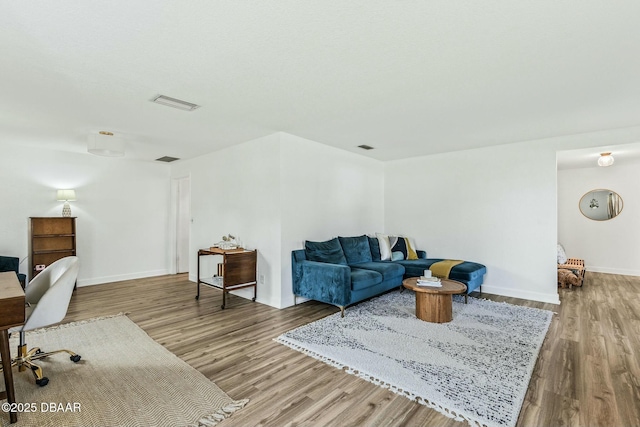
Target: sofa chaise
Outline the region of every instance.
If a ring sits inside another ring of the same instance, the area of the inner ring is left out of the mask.
[[[389,260],[382,260],[379,238],[364,235],[353,237],[339,237],[323,242],[305,242],[305,249],[292,251],[292,272],[293,292],[297,302],[298,296],[339,306],[343,317],[345,308],[350,305],[401,286],[404,278],[421,276],[423,272],[441,259],[428,259],[425,251],[413,250],[407,238],[395,238],[398,243],[394,246],[393,257]],[[448,278],[464,283],[467,287],[465,301],[468,294],[481,287],[486,269],[485,265],[466,261],[452,267]]]

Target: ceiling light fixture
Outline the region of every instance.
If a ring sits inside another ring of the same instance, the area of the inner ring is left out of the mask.
[[[605,153],[601,153],[599,158],[598,159],[598,165],[604,167],[612,165],[614,163],[614,159],[611,152],[603,152]]]
[[[99,134],[90,134],[88,144],[88,152],[95,155],[110,157],[121,157],[125,155],[124,146],[124,140],[115,136],[112,132],[104,131],[100,131]]]
[[[200,107],[199,105],[177,99],[162,95],[160,95],[151,100],[152,102],[163,105],[183,110],[188,111],[192,111]]]
[[[365,150],[369,150],[374,149],[374,147],[367,145],[366,145],[362,144],[364,145],[360,145],[357,147]]]

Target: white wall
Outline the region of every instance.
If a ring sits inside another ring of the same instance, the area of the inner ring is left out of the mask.
[[[99,157],[88,154],[63,152],[10,145],[5,145],[0,160],[0,218],[0,254],[17,256],[24,260],[21,264],[21,272],[27,273],[30,264],[28,258],[29,216],[60,216],[63,202],[56,201],[56,189],[71,188],[76,190],[77,201],[70,202],[73,216],[77,216],[77,251],[81,265],[78,281],[79,286],[157,275],[167,274],[168,257],[166,246],[168,231],[169,167],[165,164]]]
[[[385,207],[385,228],[388,233],[405,235],[415,238],[418,249],[426,250],[429,257],[459,259],[478,262],[488,267],[482,290],[491,293],[556,303],[558,299],[553,268],[556,235],[555,170],[555,151],[541,150],[534,144],[512,144],[512,145],[438,155],[392,162],[386,164]]]
[[[558,171],[558,239],[564,246],[568,256],[584,259],[589,271],[640,276],[640,196],[640,162],[625,165],[615,164],[609,167],[598,167],[562,170]],[[578,209],[578,202],[583,195],[593,189],[609,189],[618,193],[623,201],[623,209],[619,216],[607,221],[594,221],[583,216]]]
[[[383,173],[380,162],[284,133],[277,133],[203,156],[175,164],[172,169],[172,177],[191,175],[191,210],[192,214],[190,280],[196,281],[198,248],[207,248],[229,233],[239,236],[247,248],[258,248],[258,277],[264,276],[264,283],[258,283],[257,301],[279,308],[293,305],[291,281],[291,250],[302,248],[304,239],[326,240],[339,235],[356,235],[383,230]],[[214,257],[201,257],[202,278],[214,274],[217,261]],[[252,289],[238,291],[239,296],[252,297]]]
[[[488,270],[482,290],[496,294],[559,304],[557,288],[556,248],[558,224],[556,151],[632,143],[640,139],[640,126],[621,129],[550,138],[539,140],[389,162],[385,164],[385,230],[389,233],[405,234],[416,238],[418,248],[426,250],[429,256],[470,260],[485,264]]]
[[[352,236],[382,232],[384,225],[384,171],[382,162],[321,144],[281,132],[282,256],[282,278],[281,307],[293,305],[291,262],[291,250],[304,248],[304,240],[324,241],[337,236]]]
[[[191,212],[192,220],[190,244],[190,280],[196,281],[198,249],[207,248],[220,241],[223,235],[231,234],[239,238],[246,248],[258,249],[258,276],[264,276],[264,284],[259,283],[257,291],[257,301],[276,307],[280,306],[280,237],[281,233],[280,186],[280,147],[278,134],[273,134],[192,159],[173,164],[171,173],[174,178],[191,175]],[[215,274],[215,265],[222,260],[218,257],[211,256],[201,258],[202,278]],[[252,297],[253,288],[237,291],[240,296]]]

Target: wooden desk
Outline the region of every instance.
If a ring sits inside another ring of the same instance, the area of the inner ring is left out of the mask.
[[[226,294],[231,291],[243,288],[250,287],[254,287],[254,294],[252,301],[256,301],[257,283],[256,279],[257,263],[257,250],[233,249],[225,250],[217,248],[211,248],[198,250],[197,267],[197,294],[195,298],[197,301],[200,295],[200,285],[202,284],[219,289],[223,290],[223,298],[221,308],[224,309],[226,302]],[[210,278],[201,278],[200,273],[200,256],[218,255],[223,257],[223,262],[218,265],[217,275],[222,277],[221,282],[217,282]]]
[[[11,363],[9,344],[8,329],[24,324],[25,318],[25,294],[14,272],[4,272],[0,274],[0,351],[6,391],[0,392],[0,400],[7,399],[8,403],[16,403],[13,381]],[[10,423],[17,423],[17,412],[10,412]]]

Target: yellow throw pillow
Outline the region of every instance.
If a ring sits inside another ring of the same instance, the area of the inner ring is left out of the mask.
[[[410,243],[410,239],[405,237],[404,239],[405,239],[407,250],[407,259],[410,260],[417,260],[418,258],[417,253]]]

